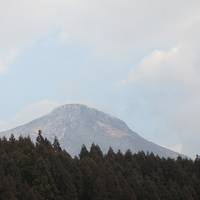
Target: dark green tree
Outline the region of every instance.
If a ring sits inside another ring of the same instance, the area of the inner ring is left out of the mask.
[[[53,147],[55,151],[59,152],[63,149],[61,149],[60,144],[56,136],[55,137],[53,143]]]
[[[89,153],[85,145],[82,145],[82,147],[79,155],[80,159],[82,159],[88,156]]]

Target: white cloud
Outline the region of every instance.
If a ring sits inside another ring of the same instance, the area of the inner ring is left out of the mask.
[[[128,84],[135,81],[147,80],[150,81],[169,80],[173,79],[173,75],[175,70],[177,69],[173,67],[176,65],[179,49],[177,48],[173,48],[168,51],[164,51],[156,50],[146,57],[135,67],[133,69],[126,80],[124,80],[124,84]]]
[[[200,81],[199,78],[200,72],[200,68],[196,64],[199,59],[197,55],[196,57],[192,54],[196,52],[191,52],[191,49],[187,49],[183,46],[179,46],[171,49],[167,51],[156,50],[142,60],[139,65],[134,67],[130,73],[128,77],[124,82],[126,84],[136,81],[144,80],[145,81],[178,83],[186,87],[186,86],[190,88],[199,85]]]
[[[42,100],[44,101],[37,102],[27,106],[15,115],[15,117],[7,121],[4,120],[0,121],[0,131],[1,131],[13,128],[20,125],[27,123],[44,115],[52,111],[52,110],[60,105],[62,105],[58,102],[46,100]]]
[[[43,101],[36,102],[26,106],[18,112],[16,114],[14,117],[8,120],[0,120],[0,131],[8,130],[9,129],[14,128],[23,124],[25,124],[33,120],[43,116],[49,113],[54,109],[62,105],[68,104],[75,103],[75,102],[67,101],[69,102],[60,102],[48,100],[41,100]],[[80,103],[87,105],[91,107],[96,107],[98,106],[90,102],[76,102],[78,104],[82,104]]]
[[[181,1],[169,1],[160,3],[160,1],[156,0],[150,2],[146,0],[140,1],[136,0],[132,1],[131,0],[119,1],[118,0],[102,1],[98,0],[94,1],[87,0],[83,2],[79,1],[75,1],[75,3],[70,5],[70,11],[67,13],[64,6],[62,12],[62,18],[60,21],[60,27],[65,34],[69,40],[77,40],[83,43],[94,46],[98,50],[103,50],[107,52],[114,52],[127,53],[131,50],[138,50],[160,46],[168,47],[180,40],[182,36],[194,22],[198,20],[200,3],[198,1],[186,2],[181,2],[181,9],[179,6]]]
[[[139,62],[130,72],[126,79],[122,81],[124,87],[128,86],[133,88],[137,85],[146,94],[146,98],[150,105],[152,110],[156,111],[157,117],[164,118],[167,127],[168,133],[165,137],[169,137],[173,138],[175,133],[182,145],[183,153],[188,152],[191,154],[199,150],[196,143],[200,138],[199,129],[200,131],[200,125],[198,120],[200,117],[200,89],[199,91],[200,83],[200,60],[199,56],[200,48],[197,46],[200,41],[197,33],[199,33],[200,29],[196,27],[197,23],[194,23],[190,28],[182,41],[173,47],[167,50],[155,50]],[[166,131],[162,130],[165,134]]]
[[[6,67],[5,66],[1,60],[0,62],[0,73],[4,72]]]
[[[7,52],[6,52],[0,56],[0,73],[4,73],[10,65],[12,65],[15,60],[19,54],[19,53],[18,49],[11,49]]]
[[[118,0],[87,0],[83,1],[79,0],[18,0],[8,0],[6,1],[0,1],[0,43],[3,51],[8,52],[12,49],[23,49],[32,44],[47,34],[58,32],[59,37],[64,43],[68,41],[75,41],[92,47],[98,52],[115,52],[127,54],[131,50],[151,49],[159,46],[167,47],[184,39],[184,34],[190,34],[186,32],[199,20],[200,1],[196,0],[189,1],[171,0],[160,3],[160,0],[155,0],[151,1],[145,0],[126,0],[122,1]]]
[[[175,144],[175,145],[167,147],[168,148],[176,152],[181,153],[182,153],[182,151],[183,145],[181,144]]]

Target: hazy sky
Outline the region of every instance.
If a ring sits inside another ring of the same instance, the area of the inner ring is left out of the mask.
[[[166,1],[156,0],[20,0],[0,0],[0,89],[1,93],[0,106],[0,130],[13,127],[42,115],[61,104],[68,103],[80,103],[95,107],[123,119],[133,129],[149,140],[183,153],[193,156],[200,151],[200,49],[200,0],[170,0]]]

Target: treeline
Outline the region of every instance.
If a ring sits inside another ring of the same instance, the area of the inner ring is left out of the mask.
[[[106,155],[103,154],[99,146],[93,144],[89,151],[83,146],[79,157],[72,158],[66,151],[61,149],[58,141],[56,137],[52,145],[40,132],[34,144],[29,137],[20,137],[16,140],[13,135],[8,139],[4,138],[0,139],[0,200],[200,200],[200,161],[196,159],[195,161],[179,158],[177,160],[160,158],[152,154],[146,154],[142,152],[133,155],[129,150],[124,155],[120,151],[116,153],[110,148]]]

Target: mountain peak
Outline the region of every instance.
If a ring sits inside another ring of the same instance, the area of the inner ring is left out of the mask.
[[[44,136],[52,141],[56,135],[60,141],[62,147],[66,149],[70,154],[74,155],[78,155],[81,147],[84,143],[89,149],[92,143],[98,144],[105,153],[111,146],[115,151],[120,150],[124,152],[129,149],[134,152],[142,151],[147,152],[152,152],[163,157],[171,157],[175,158],[179,155],[177,153],[165,148],[148,141],[143,138],[129,128],[124,121],[98,110],[87,106],[82,104],[67,104],[59,107],[55,109],[50,113],[29,123],[4,132],[0,133],[1,136],[5,136],[9,137],[12,132],[15,136],[24,135],[30,135],[32,139],[36,138],[38,130],[42,130]]]
[[[97,110],[97,109],[89,107],[89,106],[82,104],[65,104],[63,105],[62,105],[52,111],[53,112],[80,112],[80,113],[85,111],[90,112],[102,112]]]
[[[62,105],[55,109],[76,109],[85,108],[89,109],[90,108],[86,105],[82,104],[75,103],[77,104],[66,104]]]
[[[74,110],[79,110],[88,109],[90,108],[86,105],[80,104],[65,104],[63,105],[62,105],[54,109],[52,112],[63,111],[69,110],[73,111]]]
[[[83,118],[90,118],[90,120],[97,120],[97,119],[101,121],[110,121],[108,122],[114,121],[118,121],[115,123],[123,124],[128,127],[123,121],[111,115],[101,111],[95,108],[93,108],[83,104],[65,104],[53,110],[51,114],[63,115],[67,115],[76,116],[79,118],[80,117],[84,117],[81,119],[84,120]]]

